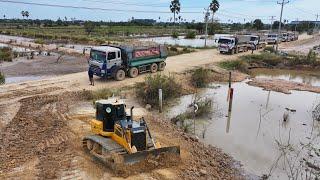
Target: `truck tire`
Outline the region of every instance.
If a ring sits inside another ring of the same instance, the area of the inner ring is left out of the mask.
[[[134,78],[138,76],[139,75],[139,71],[138,68],[134,67],[132,67],[131,69],[130,67],[129,73],[129,77]]]
[[[152,73],[156,73],[158,69],[158,65],[155,63],[153,63],[150,67],[151,74]]]
[[[116,73],[115,74],[115,78],[114,76],[115,80],[120,81],[124,80],[125,78],[125,74],[126,74],[124,70],[122,69],[118,69]]]
[[[159,65],[158,70],[160,71],[164,71],[166,64],[165,62],[160,62]]]

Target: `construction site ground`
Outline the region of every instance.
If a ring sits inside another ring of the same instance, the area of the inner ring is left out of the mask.
[[[89,86],[86,68],[87,64],[86,58],[72,58],[67,56],[57,63],[53,57],[45,63],[39,59],[5,65],[0,68],[11,76],[36,75],[58,75],[40,80],[1,85],[0,92],[0,178],[23,179],[50,179],[54,178],[63,179],[117,179],[121,178],[138,179],[244,179],[245,177],[238,163],[218,149],[204,144],[177,129],[160,115],[148,112],[143,108],[138,109],[140,115],[144,114],[151,127],[153,134],[164,146],[181,145],[181,162],[173,167],[168,167],[164,164],[154,164],[162,168],[151,169],[144,172],[131,172],[122,176],[113,172],[102,164],[94,160],[83,152],[81,145],[81,138],[90,132],[89,120],[94,117],[94,110],[91,102],[87,101],[83,90],[93,90],[103,88],[119,88],[133,85],[137,82],[143,81],[146,75],[141,75],[133,79],[128,78],[121,82],[96,78],[96,86]],[[231,56],[227,55],[221,55],[215,50],[210,49],[168,58],[166,70],[162,73],[181,73],[198,66],[213,64],[225,60],[232,60],[245,53]],[[124,95],[129,100],[129,105],[139,106],[134,95],[129,93]],[[78,73],[65,74],[69,71]],[[296,46],[300,44],[295,41]]]

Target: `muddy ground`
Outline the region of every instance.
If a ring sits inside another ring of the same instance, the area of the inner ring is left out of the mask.
[[[62,56],[58,61],[59,55],[55,54],[52,56],[35,56],[35,58],[29,60],[25,57],[21,57],[14,60],[14,62],[8,63],[3,63],[0,67],[0,71],[4,73],[6,77],[27,76],[52,76],[68,74],[73,73],[86,71],[88,67],[88,63],[86,57],[78,57],[67,55]]]

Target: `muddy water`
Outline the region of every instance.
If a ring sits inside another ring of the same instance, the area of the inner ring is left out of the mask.
[[[251,71],[252,75],[253,76],[257,78],[266,78],[270,79],[275,78],[280,79],[302,83],[308,84],[314,86],[320,86],[320,71],[302,71],[290,70],[270,69],[266,69],[262,68],[260,69],[255,69]]]
[[[182,46],[200,47],[204,47],[205,45],[205,41],[204,39],[200,39],[200,38],[198,35],[196,39],[186,39],[182,36],[179,36],[179,38],[166,37],[162,37],[146,38],[138,39],[141,41],[150,41],[155,42],[161,44],[177,45]],[[212,39],[208,39],[207,41],[207,45],[209,46],[213,46],[215,45],[215,41]]]
[[[228,119],[228,109],[227,96],[228,88],[227,84],[214,84],[220,86],[220,88],[212,89],[205,89],[200,93],[202,97],[205,96],[214,100],[215,104],[214,111],[218,110],[222,115],[213,114],[208,120],[206,125],[198,124],[197,129],[197,134],[200,138],[204,134],[203,142],[211,144],[222,149],[244,165],[244,169],[249,172],[258,175],[268,174],[272,168],[272,175],[271,179],[288,179],[288,163],[285,164],[282,157],[277,166],[273,167],[281,153],[277,141],[283,144],[291,143],[294,152],[299,152],[302,148],[301,143],[305,144],[311,142],[310,138],[315,137],[311,145],[316,145],[320,143],[318,135],[320,131],[318,122],[313,122],[311,112],[317,102],[320,102],[320,95],[315,93],[294,91],[291,95],[274,92],[263,91],[261,88],[249,86],[244,82],[239,82],[232,85],[235,90],[232,112]],[[179,104],[171,109],[167,114],[172,117],[185,111],[192,100],[192,94],[181,98]],[[291,164],[295,164],[298,168],[299,161],[295,161],[292,159],[302,159],[308,151],[304,151],[298,155],[288,154]],[[284,114],[288,114],[290,119],[285,122],[283,120]],[[320,162],[319,156],[313,156],[317,162]],[[287,111],[286,108],[297,111],[295,112]],[[285,75],[278,75],[283,78]]]

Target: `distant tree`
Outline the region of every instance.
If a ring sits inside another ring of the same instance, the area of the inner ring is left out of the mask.
[[[96,24],[95,23],[90,21],[86,21],[84,24],[85,31],[89,34],[87,35],[90,35],[92,33],[96,26]]]
[[[59,17],[56,23],[57,23],[58,26],[62,26],[63,24],[62,20],[59,18],[61,17]]]
[[[218,10],[220,6],[219,2],[217,1],[219,0],[212,0],[212,2],[210,4],[209,8],[212,12],[212,25],[214,22],[214,15]]]
[[[25,15],[25,11],[21,11],[21,14],[24,20]]]
[[[27,20],[30,15],[29,11],[25,11],[25,17],[27,17]]]
[[[272,27],[273,29],[277,29],[279,26],[279,21],[274,21]],[[281,23],[281,26],[284,27],[284,23]]]
[[[174,25],[176,21],[176,14],[179,14],[181,9],[181,5],[179,1],[180,0],[172,0],[171,2],[170,9],[171,11],[174,15]]]
[[[247,29],[251,29],[252,28],[252,24],[248,22],[244,24],[244,28]]]
[[[253,26],[254,28],[258,30],[259,30],[263,29],[264,25],[262,21],[260,19],[256,19],[255,21],[254,19]]]

